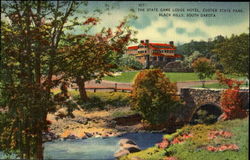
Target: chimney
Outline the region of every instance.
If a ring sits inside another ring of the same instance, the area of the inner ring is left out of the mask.
[[[174,46],[174,41],[169,41],[169,44],[172,46]]]
[[[144,43],[144,40],[141,40],[140,43]]]
[[[149,40],[147,39],[144,41],[147,43],[149,43]]]

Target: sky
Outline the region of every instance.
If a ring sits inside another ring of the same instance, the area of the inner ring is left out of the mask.
[[[147,39],[151,42],[162,43],[168,43],[173,40],[176,45],[190,42],[191,40],[200,41],[207,41],[208,39],[212,39],[219,35],[230,37],[233,34],[249,33],[249,2],[200,2],[196,1],[192,2],[166,1],[89,1],[87,6],[78,7],[80,11],[88,10],[90,14],[96,9],[106,10],[106,5],[115,7],[97,16],[101,19],[100,23],[91,29],[90,33],[96,33],[101,31],[103,27],[115,29],[126,16],[131,13],[130,10],[133,10],[138,19],[130,20],[129,24],[132,29],[138,33],[133,37],[138,39],[138,41]],[[78,15],[80,21],[84,22],[88,15],[80,13],[74,13]],[[82,28],[78,27],[72,32],[75,34],[81,34]],[[203,16],[207,14],[212,14],[209,16]],[[194,17],[187,16],[188,14]],[[1,19],[3,16],[1,13]],[[170,14],[170,16],[166,15]]]
[[[113,28],[118,25],[121,20],[128,15],[130,10],[133,9],[135,14],[138,18],[129,22],[132,29],[138,32],[135,36],[138,40],[142,40],[149,39],[151,42],[166,43],[173,41],[177,44],[181,44],[189,42],[193,40],[199,41],[202,40],[206,41],[220,35],[229,37],[233,34],[249,33],[249,2],[179,2],[170,1],[172,2],[164,1],[125,1],[115,2],[93,1],[89,1],[88,8],[90,11],[96,8],[103,9],[106,3],[115,6],[114,9],[110,10],[110,14],[103,14],[98,18],[101,18],[101,23],[92,30],[99,31],[103,26]],[[204,17],[205,14],[212,14],[209,16]],[[187,14],[194,16],[192,17],[187,17]],[[166,14],[172,14],[169,16]]]

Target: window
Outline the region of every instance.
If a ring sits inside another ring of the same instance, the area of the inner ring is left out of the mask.
[[[159,56],[159,61],[163,61],[163,56]]]

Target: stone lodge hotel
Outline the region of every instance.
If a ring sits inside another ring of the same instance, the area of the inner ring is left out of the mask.
[[[177,59],[182,58],[182,55],[178,54],[176,54],[176,46],[174,46],[174,42],[172,41],[169,42],[169,44],[161,43],[150,43],[149,40],[141,40],[139,45],[135,46],[131,46],[127,48],[126,54],[134,55],[139,62],[146,66],[153,65],[166,65],[167,63],[175,61]]]

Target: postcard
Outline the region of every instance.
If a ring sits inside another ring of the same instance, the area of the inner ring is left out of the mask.
[[[3,1],[1,7],[0,112],[0,159],[44,159],[127,160],[195,160],[248,159],[249,135],[248,127],[249,117],[249,2],[183,1],[17,1]]]

